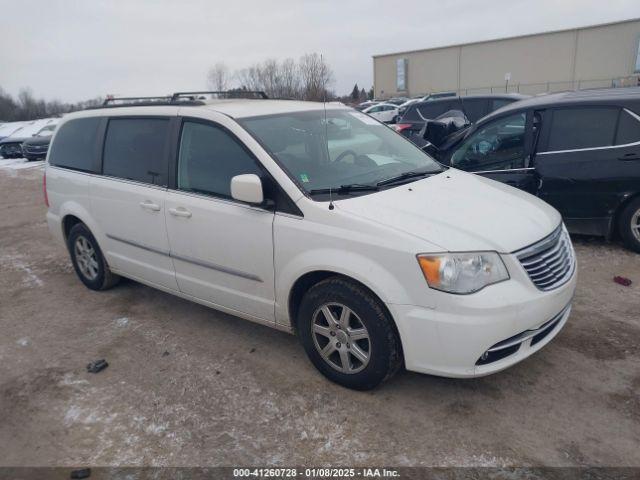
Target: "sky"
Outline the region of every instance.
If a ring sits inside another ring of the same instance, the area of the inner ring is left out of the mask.
[[[39,98],[76,101],[107,95],[161,95],[176,91],[206,88],[206,73],[214,63],[223,62],[233,71],[270,58],[298,58],[305,53],[320,52],[333,69],[335,78],[333,88],[338,95],[350,92],[355,83],[369,90],[373,81],[373,55],[570,28],[640,17],[640,1],[636,0],[452,0],[404,0],[400,2],[371,0],[239,0],[233,1],[196,0],[0,0],[0,88],[14,95],[27,86]]]

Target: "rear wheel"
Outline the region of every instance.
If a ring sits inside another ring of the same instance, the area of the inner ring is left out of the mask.
[[[626,246],[630,249],[640,253],[640,197],[633,200],[624,208],[619,217],[618,225],[620,234]]]
[[[79,223],[72,227],[69,233],[67,243],[73,265],[77,275],[84,284],[89,288],[93,290],[105,290],[112,287],[119,281],[120,277],[111,272],[95,239],[87,227],[83,223]]]
[[[402,362],[400,342],[391,319],[380,301],[362,286],[339,277],[332,277],[317,284],[308,291],[303,298],[299,309],[298,324],[299,335],[309,358],[319,371],[331,380],[346,387],[361,390],[371,389],[392,376],[400,367]]]

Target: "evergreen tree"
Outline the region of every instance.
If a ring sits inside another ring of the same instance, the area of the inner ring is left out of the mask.
[[[351,95],[351,99],[354,101],[358,101],[360,93],[357,83],[356,83],[353,88]]]

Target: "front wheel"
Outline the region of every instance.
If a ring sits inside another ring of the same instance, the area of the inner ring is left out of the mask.
[[[379,300],[363,287],[355,283],[339,277],[331,277],[312,287],[303,297],[298,314],[298,329],[301,340],[308,356],[316,368],[329,379],[343,386],[359,390],[372,389],[395,374],[402,364],[401,345],[392,320]]]
[[[626,246],[630,249],[640,253],[640,198],[637,198],[628,204],[621,213],[619,217],[619,228],[620,234]]]

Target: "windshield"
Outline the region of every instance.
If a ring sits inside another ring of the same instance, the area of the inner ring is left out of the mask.
[[[35,136],[44,137],[52,136],[53,133],[55,129],[56,125],[47,125],[39,131]]]
[[[417,171],[437,174],[444,169],[437,162],[388,127],[364,114],[354,110],[327,110],[325,123],[325,112],[321,110],[296,112],[243,119],[239,122],[275,157],[291,177],[307,192],[328,188],[337,189],[345,185],[372,185],[407,172]]]

